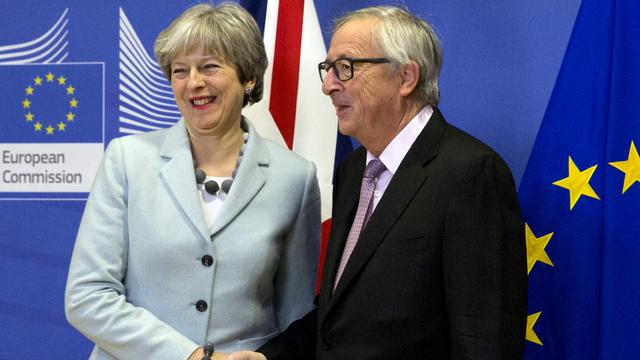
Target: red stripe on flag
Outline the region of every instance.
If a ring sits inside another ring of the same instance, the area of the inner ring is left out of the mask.
[[[279,5],[274,54],[271,92],[269,109],[285,141],[291,150],[293,143],[298,85],[303,16],[304,0],[280,0]]]
[[[332,221],[331,219],[327,219],[322,223],[321,242],[320,254],[317,273],[316,290],[316,294],[319,293],[321,283],[326,252]]]

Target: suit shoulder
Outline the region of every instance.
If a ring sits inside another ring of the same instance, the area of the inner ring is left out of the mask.
[[[310,161],[277,143],[267,139],[261,138],[262,142],[261,150],[266,151],[268,155],[268,166],[262,168],[267,176],[277,180],[273,184],[278,187],[287,192],[296,192],[297,188],[302,195],[304,189],[307,189],[309,184],[315,183],[317,188],[317,179],[316,168],[313,162]]]
[[[123,136],[115,138],[110,141],[105,153],[105,157],[119,158],[122,163],[128,166],[138,167],[142,167],[154,164],[159,160],[159,154],[164,141],[167,137],[169,129],[161,129],[148,132]]]
[[[456,127],[448,123],[445,127],[443,137],[440,146],[440,154],[446,156],[451,159],[459,161],[471,161],[486,158],[494,158],[499,161],[503,162],[504,161],[500,155],[491,147],[479,139]]]
[[[360,146],[352,151],[352,152],[348,154],[342,159],[338,165],[342,168],[343,167],[347,168],[354,165],[359,163],[364,164],[366,157],[367,151],[364,146]]]
[[[261,138],[270,156],[272,161],[279,165],[285,165],[289,167],[305,169],[312,163],[310,161],[298,154],[281,145],[276,143],[269,139]]]
[[[117,143],[123,148],[125,152],[132,151],[144,151],[144,149],[152,148],[156,149],[160,147],[163,141],[166,137],[169,129],[161,129],[142,133],[121,136],[111,139],[109,143],[110,147]]]
[[[453,178],[457,178],[464,182],[475,178],[487,176],[490,174],[496,175],[509,181],[513,181],[513,176],[509,167],[505,160],[491,147],[475,137],[452,125],[446,124],[439,148],[439,153],[437,158],[443,172],[449,174]]]

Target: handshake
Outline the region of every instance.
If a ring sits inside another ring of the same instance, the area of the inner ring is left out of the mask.
[[[267,360],[263,354],[251,351],[242,351],[236,352],[229,354],[217,352],[213,352],[213,345],[210,343],[206,343],[203,347],[199,347],[189,358],[188,360]]]
[[[238,351],[240,352],[235,352],[227,355],[219,353],[213,355],[220,355],[219,358],[214,357],[213,360],[268,360],[263,354],[251,351]]]

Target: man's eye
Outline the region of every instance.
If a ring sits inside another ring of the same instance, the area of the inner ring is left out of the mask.
[[[341,63],[343,62],[337,64],[339,71],[343,72],[344,71],[350,71],[351,69],[351,67],[349,63]]]

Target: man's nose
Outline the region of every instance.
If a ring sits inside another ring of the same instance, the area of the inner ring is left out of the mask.
[[[331,68],[327,72],[322,83],[322,92],[326,95],[328,95],[335,91],[341,90],[342,82],[337,78],[335,69]]]

